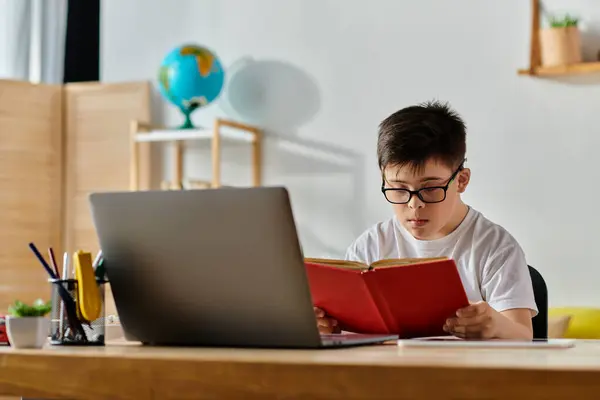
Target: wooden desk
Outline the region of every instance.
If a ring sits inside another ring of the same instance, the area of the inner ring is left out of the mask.
[[[265,398],[374,399],[384,398],[407,399],[510,399],[514,398],[537,399],[598,398],[600,394],[600,342],[581,342],[573,349],[404,349],[389,345],[313,351],[228,349],[144,348],[135,344],[110,345],[103,348],[79,348],[55,347],[42,350],[28,350],[0,349],[0,394],[42,398],[97,399],[186,399],[205,398],[242,399]]]

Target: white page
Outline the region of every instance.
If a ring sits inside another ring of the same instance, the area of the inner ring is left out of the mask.
[[[573,339],[536,339],[532,341],[516,340],[481,340],[463,339],[451,336],[440,336],[438,337],[429,337],[410,339],[402,339],[398,340],[398,346],[403,347],[455,347],[478,348],[511,347],[509,348],[570,348],[575,346],[576,341]]]

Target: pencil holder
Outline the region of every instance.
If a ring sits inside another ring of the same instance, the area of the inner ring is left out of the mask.
[[[101,346],[105,345],[105,284],[109,281],[96,279],[101,301],[101,311],[99,317],[91,321],[84,320],[79,311],[77,301],[78,282],[74,279],[50,279],[51,285],[51,297],[52,305],[50,330],[49,335],[51,344],[58,345]]]

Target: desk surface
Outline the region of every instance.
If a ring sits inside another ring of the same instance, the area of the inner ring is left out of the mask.
[[[460,348],[430,349],[400,348],[394,344],[323,350],[290,350],[211,348],[156,348],[127,343],[113,343],[101,348],[50,347],[42,350],[18,350],[7,347],[0,348],[0,394],[47,398],[118,399],[263,398],[321,398],[370,399],[386,397],[429,399],[456,398],[467,399],[484,397],[488,399],[520,397],[529,399],[576,398],[597,398],[600,391],[600,342],[584,341],[569,349],[516,349],[496,348],[476,349]]]

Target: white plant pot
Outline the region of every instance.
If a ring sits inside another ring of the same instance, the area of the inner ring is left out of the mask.
[[[12,347],[17,348],[41,348],[47,343],[49,331],[49,319],[46,317],[15,317],[10,315],[6,317],[6,330],[8,338]]]

